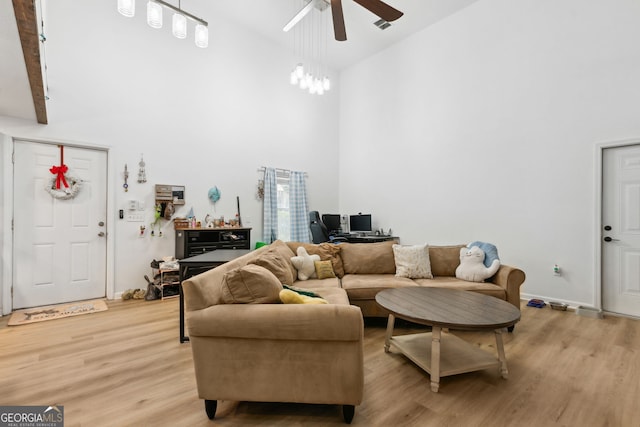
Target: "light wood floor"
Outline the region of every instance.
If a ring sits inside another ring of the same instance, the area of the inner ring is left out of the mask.
[[[503,380],[496,369],[442,378],[439,394],[430,392],[428,375],[401,355],[383,353],[384,323],[368,324],[365,330],[365,394],[363,403],[356,408],[353,426],[637,426],[640,419],[640,321],[608,316],[601,320],[578,316],[574,313],[522,307],[522,320],[504,341],[510,372],[508,380]],[[178,300],[109,302],[110,311],[28,325],[7,327],[8,315],[0,320],[0,405],[64,405],[66,426],[258,426],[344,425],[340,408],[335,406],[232,402],[219,402],[217,418],[211,423],[206,417],[203,402],[197,397],[189,343],[180,344],[178,340]],[[458,333],[462,337],[492,352],[495,340],[492,333]],[[396,333],[416,331],[405,323]]]

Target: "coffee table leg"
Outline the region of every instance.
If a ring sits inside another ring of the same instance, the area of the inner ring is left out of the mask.
[[[394,327],[395,320],[395,316],[391,314],[389,314],[388,319],[387,330],[386,328],[385,343],[384,348],[386,353],[390,353],[390,340],[392,336]]]
[[[431,359],[431,370],[430,374],[431,380],[431,388],[432,392],[438,392],[439,388],[440,376],[440,348],[441,332],[441,328],[437,326],[433,326],[432,329]]]
[[[496,345],[498,353],[498,357],[501,364],[500,369],[503,380],[508,378],[508,373],[506,357],[504,349],[502,333],[507,329],[503,328],[503,329],[495,329]]]

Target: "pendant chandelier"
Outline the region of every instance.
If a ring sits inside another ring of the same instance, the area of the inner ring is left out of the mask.
[[[181,9],[180,0],[177,7],[161,0],[148,0],[147,5],[147,24],[153,28],[162,28],[163,24],[163,8],[171,9],[174,13],[172,19],[172,33],[176,38],[183,39],[187,37],[188,28],[187,19],[195,22],[194,37],[195,43],[197,47],[204,48],[208,47],[208,23],[202,19],[195,16]],[[117,11],[126,17],[133,17],[135,14],[135,0],[117,0]]]
[[[293,29],[285,27],[284,31],[293,30],[294,44],[294,54],[297,58],[297,63],[292,70],[289,76],[290,83],[311,94],[322,95],[331,89],[331,82],[327,75],[326,58],[328,39],[330,31],[329,21],[331,17],[330,13],[325,13],[329,3],[322,1],[313,1],[309,2],[303,1],[302,5],[307,2],[307,6],[313,4],[313,8],[306,18],[294,23]],[[300,2],[295,3],[299,6]]]

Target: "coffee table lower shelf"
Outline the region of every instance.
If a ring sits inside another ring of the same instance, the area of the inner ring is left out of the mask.
[[[432,391],[437,392],[439,387],[439,378],[441,377],[491,368],[499,368],[504,379],[507,375],[506,368],[500,360],[494,356],[449,333],[441,333],[439,355],[439,372],[432,372],[432,332],[424,333],[396,336],[391,337],[390,343],[408,358],[431,375],[431,385]]]

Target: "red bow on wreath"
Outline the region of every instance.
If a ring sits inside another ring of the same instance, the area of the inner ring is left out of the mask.
[[[63,146],[60,146],[60,153],[61,159],[60,166],[53,166],[50,168],[50,172],[55,175],[57,175],[56,180],[56,189],[60,189],[60,185],[61,181],[64,185],[66,189],[69,187],[64,174],[68,171],[68,167],[64,163],[63,150]]]

